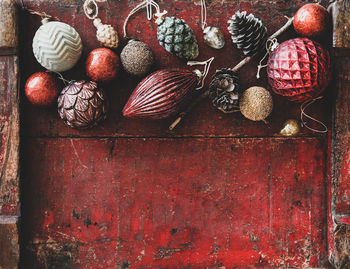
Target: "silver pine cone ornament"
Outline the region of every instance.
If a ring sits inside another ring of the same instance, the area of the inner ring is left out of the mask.
[[[267,40],[267,30],[260,19],[257,18],[252,14],[247,15],[246,11],[241,12],[237,11],[228,21],[228,30],[231,34],[232,42],[236,45],[238,49],[242,49],[244,54],[247,56],[253,56],[260,52],[264,47]]]
[[[234,112],[239,111],[239,101],[240,87],[238,81],[239,79],[236,73],[230,69],[225,68],[216,71],[209,86],[209,97],[212,103],[216,108],[225,113],[230,113]]]
[[[156,21],[158,25],[157,32],[157,37],[161,46],[165,48],[165,50],[183,59],[188,60],[192,60],[198,57],[199,53],[199,50],[196,38],[192,30],[189,26],[184,20],[173,17],[164,17],[166,18]]]
[[[108,107],[106,96],[104,90],[98,87],[96,83],[91,81],[79,81],[77,82],[73,82],[64,88],[58,98],[58,113],[62,120],[70,127],[80,129],[87,129],[95,126],[106,118]]]

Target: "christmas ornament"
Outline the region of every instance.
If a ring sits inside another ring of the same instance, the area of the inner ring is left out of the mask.
[[[296,33],[304,37],[313,38],[319,38],[325,35],[329,31],[331,23],[331,17],[326,8],[325,8],[318,4],[306,4],[299,9],[296,13],[294,17],[294,21],[293,23]]]
[[[45,72],[37,72],[30,76],[26,82],[25,87],[25,94],[29,101],[33,104],[39,106],[49,106],[56,102],[59,91],[59,84],[56,78],[51,73]]]
[[[154,62],[154,55],[150,47],[146,44],[142,42],[134,40],[130,40],[126,46],[123,49],[120,55],[121,62],[125,71],[132,75],[141,76],[147,74],[150,70]]]
[[[112,50],[105,48],[98,48],[90,52],[87,58],[86,63],[86,72],[89,77],[93,80],[99,82],[110,82],[115,78],[117,73],[119,69],[119,57]]]
[[[269,57],[267,69],[268,79],[270,85],[275,93],[285,96],[291,101],[302,102],[313,99],[321,94],[326,88],[331,80],[330,57],[328,51],[319,44],[306,38],[296,38],[284,42],[275,49]]]
[[[105,119],[107,114],[108,104],[104,90],[98,87],[96,83],[91,81],[79,81],[77,82],[72,82],[64,88],[58,98],[58,112],[62,120],[70,127],[80,129],[86,129],[95,126]]]
[[[205,65],[204,71],[203,75],[199,70],[192,71],[176,69],[165,69],[154,72],[141,81],[131,95],[123,110],[124,117],[135,118],[160,119],[172,116],[177,113],[186,105],[196,92],[204,86],[204,80],[207,75],[210,65],[214,58],[212,58],[202,63],[196,62],[190,62],[189,65],[201,64]]]
[[[218,27],[207,26],[206,20],[207,14],[206,0],[201,0],[201,25],[203,33],[204,41],[207,45],[211,47],[216,49],[220,49],[224,47],[225,43],[224,35],[223,34]]]
[[[297,135],[300,131],[300,125],[298,120],[293,119],[289,119],[284,123],[283,128],[280,132],[281,135],[286,136],[293,136]]]
[[[244,54],[248,56],[253,56],[258,53],[264,48],[267,38],[267,30],[261,21],[252,14],[247,15],[246,11],[241,12],[237,11],[228,21],[228,30],[232,37],[232,42],[236,45],[238,49],[242,49]]]
[[[220,99],[218,94],[213,94],[213,93],[217,92],[215,86],[212,90],[212,95],[209,94],[210,90],[204,91],[195,101],[191,103],[185,111],[181,111],[175,121],[170,125],[169,130],[173,130],[177,125],[190,111],[197,104],[203,99],[208,97],[209,96],[213,101],[216,96],[218,96],[217,100],[221,100]],[[232,68],[224,68],[216,72],[220,72],[224,73],[228,72],[228,70],[234,74],[238,72],[243,66],[251,61],[252,57],[253,56],[247,56],[235,66]],[[268,38],[268,40],[273,40],[278,36],[287,30],[293,22],[293,18],[290,18],[281,28]],[[227,111],[234,112],[234,102],[232,107],[230,107],[230,103],[228,101],[227,104],[227,108],[223,108],[223,106],[218,104],[216,107],[220,109],[221,111],[225,112],[225,110]],[[215,75],[212,80],[216,79]],[[214,106],[217,104],[213,102]],[[234,82],[237,79],[233,79]],[[227,102],[225,102],[221,104],[225,104]],[[218,91],[218,93],[220,92],[222,91]]]
[[[187,60],[192,60],[198,57],[199,51],[197,41],[194,35],[192,30],[184,20],[173,17],[166,17],[158,21],[157,35],[160,45],[166,49],[169,52],[174,54],[180,58]]]
[[[84,3],[84,11],[86,16],[93,21],[94,26],[97,28],[96,37],[97,39],[103,46],[111,48],[117,48],[119,44],[119,41],[118,34],[114,27],[108,24],[103,24],[100,18],[96,17],[98,16],[98,8],[97,3],[93,0],[86,0]]]
[[[220,49],[224,47],[225,43],[224,35],[223,34],[220,30],[219,28],[210,26],[206,26],[203,31],[204,37],[204,42],[209,46],[216,49]]]
[[[225,113],[230,113],[234,112],[239,111],[239,92],[240,88],[238,82],[239,79],[236,72],[232,71],[232,69],[225,68],[216,71],[209,86],[209,98],[214,106],[220,110]]]
[[[265,88],[261,87],[254,86],[246,90],[242,95],[239,102],[240,104],[240,110],[243,115],[247,118],[253,121],[263,121],[271,114],[273,107],[273,102],[271,94]]]
[[[156,18],[155,22],[158,26],[157,31],[157,37],[161,46],[167,51],[174,54],[180,58],[187,60],[195,59],[199,55],[199,51],[197,41],[194,35],[192,30],[189,26],[184,20],[173,17],[164,17],[167,12],[166,11],[160,12],[159,5],[155,1],[151,0],[145,0],[131,10],[124,23],[124,37],[127,38],[126,27],[127,27],[127,23],[131,16],[140,10],[146,7],[147,13],[147,17],[150,21],[153,17],[153,8],[157,9],[155,14],[154,14]]]
[[[51,71],[58,72],[69,70],[76,64],[80,57],[83,49],[81,38],[75,29],[67,24],[61,22],[53,21],[49,22],[48,18],[42,19],[42,24],[36,32],[32,43],[34,55],[37,60],[42,66]]]

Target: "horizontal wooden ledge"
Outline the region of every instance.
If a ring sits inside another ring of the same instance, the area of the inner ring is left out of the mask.
[[[0,216],[0,225],[3,224],[16,224],[18,223],[19,217],[17,216],[1,215]]]
[[[100,135],[96,136],[86,136],[69,135],[65,136],[24,136],[23,139],[265,139],[288,140],[311,139],[328,139],[328,135],[315,135],[293,136],[289,137],[283,136],[220,136],[212,135],[214,136],[203,135],[179,136],[175,135],[171,136],[172,135],[166,136],[126,136],[128,135],[122,136],[118,135],[114,136],[104,136]]]

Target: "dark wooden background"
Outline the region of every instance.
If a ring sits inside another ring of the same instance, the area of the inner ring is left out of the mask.
[[[173,119],[158,121],[130,120],[122,117],[121,110],[138,80],[121,71],[117,79],[105,87],[110,98],[111,112],[107,120],[97,128],[85,131],[77,131],[69,128],[59,119],[55,108],[41,109],[32,106],[21,96],[22,158],[22,239],[22,268],[265,268],[304,267],[329,268],[328,258],[329,244],[327,237],[333,226],[327,222],[327,216],[332,217],[331,186],[332,119],[335,87],[329,87],[324,99],[314,105],[309,113],[327,124],[331,131],[326,135],[315,134],[305,129],[296,137],[288,138],[279,136],[284,120],[300,117],[300,106],[273,94],[275,107],[269,124],[249,121],[239,114],[226,115],[214,109],[206,99],[171,133],[166,130]],[[307,1],[208,1],[208,25],[218,26],[223,30],[226,40],[225,48],[217,51],[206,46],[203,42],[200,26],[200,1],[164,1],[159,2],[161,9],[166,9],[170,15],[185,19],[194,30],[200,45],[200,60],[216,57],[206,83],[216,69],[235,66],[244,56],[231,44],[226,21],[237,9],[252,12],[264,21],[271,34],[285,23],[284,15],[291,16]],[[24,8],[46,13],[73,26],[80,34],[84,44],[84,55],[74,70],[62,74],[68,79],[84,79],[84,61],[88,52],[99,46],[95,37],[95,29],[83,12],[82,1],[67,0],[63,1],[24,0]],[[157,43],[155,25],[147,20],[144,11],[134,16],[128,27],[129,36],[137,38],[151,46],[157,58],[155,69],[169,67],[186,67],[186,63],[167,53]],[[33,56],[31,44],[35,31],[40,25],[40,17],[21,11],[20,16],[20,66],[22,85],[31,74],[42,69]],[[132,1],[110,1],[99,3],[101,21],[116,26],[121,37],[123,22],[129,11],[138,2]],[[268,87],[265,79],[255,80],[257,59],[240,71],[242,88],[258,85]],[[350,199],[345,193],[338,207],[340,212],[347,214]],[[296,36],[291,29],[278,40],[282,41]],[[337,67],[345,68],[347,64],[344,59]],[[123,39],[117,54],[125,43]]]

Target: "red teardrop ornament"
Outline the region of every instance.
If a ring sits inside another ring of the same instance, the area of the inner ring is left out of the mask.
[[[198,76],[191,71],[175,69],[164,69],[155,72],[149,75],[140,82],[131,95],[123,110],[124,117],[135,118],[160,119],[169,117],[178,113],[188,102],[194,94],[198,83]]]
[[[327,87],[331,79],[331,66],[329,52],[318,43],[305,38],[296,38],[284,42],[278,46],[269,57],[267,71],[269,83],[275,93],[287,97],[289,100],[297,102],[302,102],[310,100],[320,95]]]

